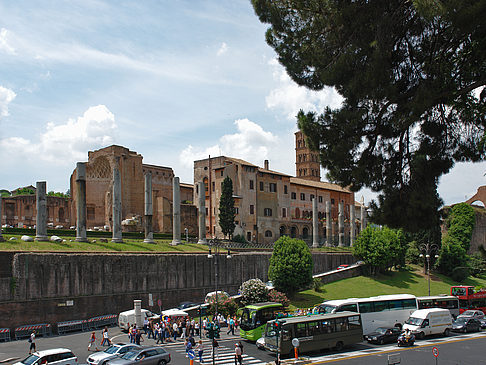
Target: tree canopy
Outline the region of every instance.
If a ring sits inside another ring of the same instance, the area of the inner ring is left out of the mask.
[[[231,178],[227,177],[223,180],[222,187],[222,191],[220,199],[219,210],[219,224],[224,235],[231,237],[234,231],[235,227],[235,213],[233,193],[233,186]]]
[[[456,161],[477,161],[485,159],[486,87],[486,0],[381,0],[359,1],[329,0],[252,0],[253,7],[262,22],[270,24],[265,40],[277,51],[279,61],[296,83],[313,90],[333,87],[345,98],[338,109],[327,108],[321,113],[300,110],[297,124],[307,137],[310,147],[320,151],[320,163],[328,170],[328,179],[357,191],[364,186],[381,193],[373,207],[373,220],[378,223],[403,228],[412,232],[433,227],[439,223],[438,208],[443,204],[436,191],[439,177],[450,170]]]

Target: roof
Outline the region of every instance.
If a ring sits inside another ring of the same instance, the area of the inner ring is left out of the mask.
[[[378,296],[363,298],[354,298],[334,300],[329,300],[322,303],[323,304],[334,305],[338,306],[343,304],[356,303],[373,301],[388,300],[410,299],[414,299],[417,298],[413,295],[409,294],[393,294],[389,295],[386,295]]]
[[[271,174],[279,175],[289,177],[291,176],[280,172],[279,172],[258,167],[258,172],[266,173]]]
[[[359,316],[359,313],[355,312],[346,311],[342,311],[342,312],[326,314],[314,314],[303,316],[288,317],[280,318],[279,319],[280,322],[290,323],[303,322],[321,320],[323,320],[335,318],[340,318],[344,316],[348,316],[353,315]]]
[[[293,185],[294,184],[307,186],[315,188],[318,188],[330,190],[346,193],[351,193],[351,191],[336,184],[331,183],[329,182],[313,181],[300,178],[292,177],[291,176],[290,181]]]
[[[259,166],[253,164],[241,159],[230,157],[223,156],[229,160],[231,160],[240,164],[253,167],[257,167],[258,168]]]
[[[64,348],[53,348],[55,349],[41,350],[37,351],[33,354],[35,354],[41,357],[43,356],[55,354],[59,353],[72,352],[71,350]]]
[[[284,306],[280,303],[274,302],[261,302],[259,303],[254,303],[246,306],[247,308],[254,309],[258,309],[262,307],[271,306],[277,306],[282,307]]]
[[[180,183],[180,187],[192,188],[193,190],[194,186],[194,185],[189,183]]]

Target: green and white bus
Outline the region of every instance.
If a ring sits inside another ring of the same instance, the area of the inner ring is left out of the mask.
[[[262,303],[257,303],[245,306],[241,311],[240,330],[240,336],[245,339],[252,341],[256,341],[261,338],[267,322],[277,318],[277,314],[282,313],[284,308],[281,303],[271,302],[264,302]]]
[[[317,314],[313,315],[284,318],[280,320],[280,328],[278,342],[279,353],[283,356],[292,356],[294,349],[291,341],[296,337],[299,341],[298,353],[303,353],[333,348],[339,351],[347,346],[362,342],[363,338],[361,319],[359,313],[347,311],[343,312],[328,314]],[[267,323],[264,335],[264,345],[266,349],[272,352],[277,352],[276,320]]]

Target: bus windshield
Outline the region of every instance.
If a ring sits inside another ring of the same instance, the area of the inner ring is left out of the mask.
[[[325,314],[332,313],[336,310],[337,307],[333,305],[325,304],[326,303],[319,305],[319,313]]]
[[[256,311],[255,309],[243,308],[241,315],[240,326],[243,330],[247,331],[255,328]]]

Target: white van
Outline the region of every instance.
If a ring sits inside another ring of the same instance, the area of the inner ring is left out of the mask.
[[[130,324],[136,324],[135,311],[134,309],[131,310],[125,311],[120,313],[118,317],[118,323],[119,327],[123,330],[128,330]],[[142,322],[147,318],[156,317],[156,315],[150,311],[145,309],[141,309],[142,318]]]
[[[13,365],[77,365],[77,358],[71,350],[63,348],[52,349],[39,351],[33,353],[23,360],[16,363]]]
[[[421,309],[413,312],[403,326],[403,330],[410,330],[417,338],[421,339],[428,335],[444,333],[444,335],[448,336],[452,327],[452,315],[448,309],[438,308],[430,308],[426,309]]]

